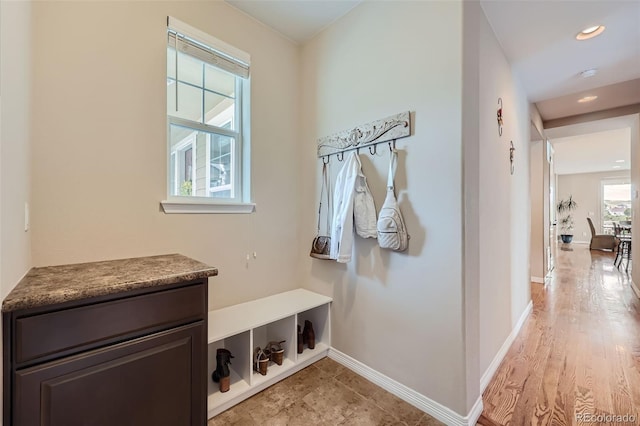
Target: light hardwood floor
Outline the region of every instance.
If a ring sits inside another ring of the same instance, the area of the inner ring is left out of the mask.
[[[558,250],[556,269],[548,286],[532,283],[533,311],[483,395],[484,411],[479,421],[480,425],[533,425],[640,424],[640,303],[630,286],[630,276],[613,267],[613,254],[597,251],[589,251],[587,246],[571,244],[570,249]],[[636,419],[628,422],[586,417],[594,415],[633,415]]]

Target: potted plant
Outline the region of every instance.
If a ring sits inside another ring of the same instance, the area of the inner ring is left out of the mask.
[[[560,217],[559,220],[561,231],[560,235],[563,243],[571,243],[573,236],[572,232],[574,227],[574,221],[571,212],[577,208],[577,203],[573,200],[571,194],[568,199],[564,200],[560,200],[557,205],[557,211]]]

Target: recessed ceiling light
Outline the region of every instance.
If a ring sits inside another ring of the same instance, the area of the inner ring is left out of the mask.
[[[592,69],[588,69],[581,72],[579,74],[581,77],[586,78],[591,77],[597,74],[598,70],[599,69],[594,68]]]
[[[595,37],[599,35],[605,30],[605,26],[601,25],[596,25],[598,26],[593,26],[586,28],[577,34],[576,37],[577,40],[586,40]]]
[[[621,160],[617,160],[614,162],[619,163],[623,163],[626,161],[623,159],[619,159]]]
[[[618,169],[622,167],[620,166],[614,166],[611,168],[616,169]]]
[[[578,100],[577,102],[582,103],[590,102],[593,101],[598,98],[598,96],[592,95],[590,96],[586,96]]]

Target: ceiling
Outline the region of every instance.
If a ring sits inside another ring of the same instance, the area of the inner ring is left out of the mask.
[[[630,168],[630,132],[636,118],[632,115],[623,116],[573,124],[567,126],[545,129],[545,134],[553,144],[555,151],[554,157],[555,169],[558,174],[585,173],[624,170]],[[625,159],[625,163],[615,163],[621,159]],[[620,169],[614,169],[613,165],[621,165]]]
[[[640,102],[640,79],[636,79],[579,92],[572,94],[566,95],[552,99],[540,101],[536,103],[538,110],[543,117],[558,118],[604,110],[622,106],[635,104]],[[575,100],[587,96],[594,96],[599,96],[595,102],[579,103]]]
[[[553,139],[555,173],[560,175],[567,174],[630,170],[630,127],[625,128]]]
[[[531,101],[536,103],[544,121],[587,112],[640,103],[640,26],[640,1],[597,0],[591,1],[520,1],[482,0],[481,4],[488,20]],[[601,35],[589,40],[577,41],[574,36],[584,28],[601,24],[607,28]],[[578,104],[577,100],[587,94],[598,94],[599,98],[589,104]],[[580,72],[592,68],[600,70],[595,76],[587,78],[579,77]],[[634,80],[625,86],[613,84]]]
[[[332,1],[324,0],[224,0],[229,4],[242,11],[277,31],[296,44],[303,44],[359,4],[363,0],[338,0]]]
[[[482,7],[489,22],[531,101],[536,103],[544,121],[600,110],[640,103],[640,1],[628,0],[589,0],[567,1],[545,0],[481,0]],[[361,0],[224,0],[229,4],[277,31],[297,44],[303,44],[362,2]],[[606,29],[600,36],[584,41],[576,41],[575,36],[581,29],[597,24],[605,25]],[[587,78],[580,77],[579,72],[596,67],[599,71],[595,76]],[[598,99],[589,103],[577,103],[577,99],[586,95],[597,95]]]
[[[640,0],[581,0],[571,1],[549,0],[479,0],[487,19],[531,102],[535,103],[544,121],[640,103]],[[621,117],[544,130],[555,147],[555,167],[558,174],[610,171],[629,169],[630,145],[630,118]],[[362,2],[359,0],[224,0],[229,4],[277,31],[295,43],[302,45]],[[600,35],[590,40],[578,41],[574,38],[578,32],[593,25],[604,25],[607,29]],[[579,75],[583,70],[598,68],[595,76],[584,78]],[[577,103],[578,99],[590,95],[598,96],[593,102]],[[615,160],[625,160],[622,164]]]

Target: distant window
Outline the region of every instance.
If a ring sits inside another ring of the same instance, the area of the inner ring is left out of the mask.
[[[613,226],[613,222],[621,222],[630,221],[632,216],[631,203],[631,186],[629,182],[615,181],[602,181],[602,222],[603,232],[608,233],[612,233]]]
[[[193,202],[199,199],[217,199],[225,202],[249,202],[249,178],[244,169],[248,169],[248,158],[243,158],[243,154],[249,152],[247,139],[249,120],[247,115],[248,101],[249,55],[173,18],[168,18],[167,66],[167,93],[169,197],[192,197]]]

